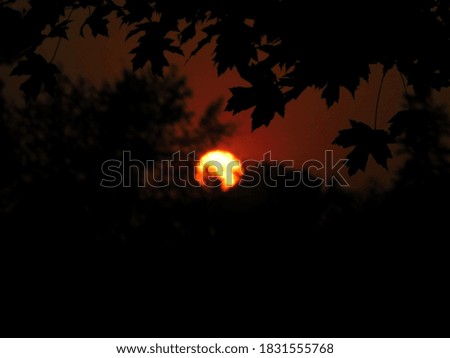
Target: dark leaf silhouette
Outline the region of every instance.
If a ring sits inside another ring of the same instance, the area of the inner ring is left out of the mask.
[[[214,26],[214,33],[218,35],[216,43],[215,55],[213,59],[217,66],[217,70],[219,75],[223,74],[226,70],[236,68],[244,68],[248,66],[251,60],[257,60],[257,51],[255,47],[259,40],[253,29],[241,20],[233,19],[228,19],[223,21]]]
[[[26,60],[19,61],[18,65],[12,70],[11,75],[27,75],[31,76],[19,87],[25,93],[25,97],[27,101],[36,99],[39,94],[42,86],[52,97],[55,93],[57,83],[55,75],[61,73],[56,65],[49,63],[39,54],[32,53],[27,56]]]
[[[323,89],[322,95],[321,97],[325,99],[328,107],[331,107],[335,102],[336,104],[339,100],[340,92],[340,88],[339,84],[333,83],[328,83],[328,84],[324,90]]]
[[[369,154],[374,158],[377,163],[387,169],[387,160],[393,157],[387,143],[392,143],[392,139],[386,131],[382,130],[374,130],[366,124],[358,121],[350,120],[351,128],[347,129],[341,130],[333,143],[346,148],[354,146],[354,149],[348,154],[347,158],[348,160],[347,165],[349,169],[349,174],[353,175],[359,170],[364,171],[368,160]]]
[[[234,115],[240,112],[251,108],[256,105],[257,100],[256,99],[256,92],[254,88],[244,87],[236,87],[229,90],[232,92],[232,97],[228,101],[226,108],[226,112],[227,111],[233,112]]]
[[[180,38],[180,44],[183,44],[192,39],[193,39],[196,34],[196,24],[195,22],[191,22],[181,31],[179,36]]]
[[[164,51],[168,51],[176,54],[183,55],[183,53],[179,47],[173,45],[174,40],[166,37],[165,38],[166,32],[161,23],[152,22],[137,26],[136,30],[129,33],[128,38],[142,32],[144,33],[138,40],[138,46],[129,52],[135,55],[132,61],[134,70],[144,67],[147,62],[150,62],[153,74],[163,76],[163,68],[169,66],[169,64],[164,54]]]
[[[66,20],[54,26],[51,30],[48,35],[48,37],[59,37],[68,40],[67,34],[68,26],[71,21],[70,20]]]
[[[339,102],[341,88],[346,89],[354,96],[357,89],[362,79],[368,81],[370,70],[367,63],[359,63],[350,68],[351,59],[344,58],[333,58],[331,61],[318,58],[296,64],[294,69],[287,73],[282,79],[281,85],[292,88],[287,93],[288,100],[297,98],[306,88],[311,87],[322,89],[322,98],[325,99],[327,106],[330,107],[334,104]]]
[[[370,152],[377,163],[382,166],[386,169],[388,169],[387,162],[388,159],[392,158],[392,154],[388,144],[393,142],[387,132],[383,130],[374,130],[372,134],[371,148]]]
[[[370,152],[368,147],[364,145],[357,145],[347,156],[348,162],[346,163],[349,169],[348,171],[349,175],[355,175],[358,170],[365,171],[365,170]]]
[[[92,13],[86,20],[82,26],[80,30],[81,37],[84,36],[84,28],[86,25],[90,27],[93,36],[96,37],[100,35],[107,37],[109,36],[108,26],[109,22],[107,18],[111,13],[114,9],[114,6],[109,3],[107,5],[103,5],[96,7]]]
[[[401,135],[407,131],[413,131],[417,128],[423,129],[421,124],[428,118],[426,110],[409,109],[411,110],[406,110],[400,111],[393,116],[389,121],[390,124],[389,129],[389,133],[393,138],[397,137]],[[418,132],[413,134],[419,134]]]
[[[405,111],[400,111],[395,114],[389,121],[390,125],[389,128],[389,132],[391,136],[395,138],[396,137],[401,135],[404,131],[408,121],[410,118],[410,111],[404,110]]]
[[[232,95],[225,109],[235,114],[255,106],[252,116],[252,131],[263,125],[268,126],[270,122],[277,112],[280,116],[284,116],[285,106],[285,98],[276,81],[276,77],[271,71],[267,71],[257,66],[252,66],[245,73],[241,71],[241,75],[254,85],[251,87],[237,87],[231,89]]]
[[[276,112],[282,116],[284,115],[284,106],[285,102],[284,97],[280,90],[274,85],[270,92],[260,91],[254,87],[248,88],[242,87],[232,88],[231,91],[233,95],[228,101],[226,108],[227,111],[231,111],[235,114],[251,108],[255,106],[255,108],[252,114],[252,131],[263,125],[268,126]]]
[[[204,47],[205,46],[211,42],[215,36],[216,36],[220,33],[219,28],[217,25],[211,25],[201,30],[207,35],[203,39],[199,41],[195,49],[191,52],[190,57],[197,55],[199,51],[203,49]]]
[[[151,19],[153,13],[153,9],[149,3],[150,2],[139,0],[127,0],[123,7],[124,14],[123,12],[122,21],[123,23],[128,24],[138,23],[145,19]]]

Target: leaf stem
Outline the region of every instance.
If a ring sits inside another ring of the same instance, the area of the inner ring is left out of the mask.
[[[49,63],[53,63],[54,59],[55,59],[62,40],[62,37],[59,37],[58,41],[53,54],[49,62]],[[69,21],[74,10],[73,6],[65,21]]]
[[[402,73],[400,71],[399,73],[403,87],[404,91],[404,95],[406,99],[408,104],[409,110],[411,110],[411,105],[408,94],[407,89],[406,83]]]
[[[386,73],[387,72],[383,70],[383,74],[380,83],[377,98],[375,110],[374,123],[374,130],[378,129],[377,128],[378,111],[380,100],[383,84],[385,77]]]
[[[62,38],[60,36],[59,38],[53,54],[51,59],[50,59],[49,63],[53,63],[54,60],[58,51]]]

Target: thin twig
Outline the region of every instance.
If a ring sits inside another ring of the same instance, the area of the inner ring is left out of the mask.
[[[62,40],[62,37],[59,37],[58,41],[53,54],[49,63],[53,63],[54,59],[55,59]],[[74,10],[74,8],[72,8],[70,12],[65,20],[65,21],[69,21]]]
[[[378,111],[381,94],[384,80],[385,78],[386,72],[384,71],[381,79],[377,97],[375,112],[374,123],[374,128],[376,131],[377,127]]]
[[[408,93],[407,90],[407,88],[405,80],[401,72],[399,72],[399,73],[402,83],[404,91],[404,95],[406,99],[408,104],[409,110],[411,110],[411,106]]]

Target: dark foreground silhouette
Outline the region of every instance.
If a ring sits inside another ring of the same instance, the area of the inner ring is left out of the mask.
[[[438,325],[447,315],[440,303],[448,302],[444,278],[448,270],[447,240],[449,184],[448,148],[445,135],[448,121],[442,110],[435,109],[426,98],[411,99],[418,112],[413,134],[403,133],[403,147],[409,156],[392,190],[362,195],[333,188],[285,187],[280,176],[277,187],[235,188],[227,191],[169,187],[163,189],[139,188],[137,174],[132,170],[131,187],[110,189],[100,187],[101,165],[107,159],[120,158],[124,150],[131,150],[135,158],[143,160],[167,158],[174,151],[204,150],[212,147],[233,129],[217,120],[218,104],[213,104],[199,121],[185,109],[185,100],[190,94],[183,81],[174,74],[164,81],[149,77],[136,77],[128,73],[117,83],[97,91],[85,83],[74,85],[66,81],[55,100],[44,100],[18,108],[2,100],[0,129],[2,174],[0,178],[1,262],[2,291],[1,322],[2,336],[409,336],[448,335],[448,327]]]

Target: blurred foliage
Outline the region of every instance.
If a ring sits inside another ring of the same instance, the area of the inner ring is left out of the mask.
[[[293,332],[283,320],[301,322],[295,332],[323,332],[324,321],[328,332],[342,332],[350,318],[360,332],[368,324],[389,322],[394,311],[397,324],[382,331],[393,336],[399,327],[416,331],[424,296],[432,298],[434,304],[424,308],[427,323],[437,317],[445,321],[437,303],[441,298],[447,306],[446,280],[439,281],[448,271],[447,239],[449,187],[448,116],[426,97],[409,99],[412,113],[418,113],[412,125],[403,126],[403,115],[392,123],[391,131],[397,131],[407,158],[394,186],[384,194],[375,190],[364,196],[337,188],[308,188],[302,185],[287,188],[285,179],[304,175],[288,168],[277,175],[267,170],[271,163],[262,163],[256,170],[271,183],[270,187],[263,184],[250,188],[233,188],[226,192],[171,186],[161,189],[137,186],[141,177],[134,170],[130,187],[100,188],[102,162],[110,158],[121,159],[123,150],[130,150],[136,160],[167,159],[170,152],[209,149],[232,130],[218,120],[219,103],[213,103],[198,120],[187,110],[185,101],[191,95],[183,79],[173,74],[162,80],[155,76],[125,73],[119,81],[97,89],[82,81],[74,84],[66,80],[60,85],[55,100],[43,96],[36,102],[18,107],[0,98],[0,163],[0,271],[2,275],[2,324],[7,336],[100,336],[183,335],[207,331],[211,335],[246,335],[250,326],[261,336],[269,332],[267,310],[275,309],[278,322],[270,332]],[[263,304],[254,309],[253,323],[237,325],[244,309],[246,321],[255,302]],[[198,328],[191,323],[200,317],[209,323]],[[414,315],[409,307],[405,302],[414,303]],[[309,312],[304,307],[320,307]],[[350,132],[349,144],[354,143]]]
[[[156,221],[174,230],[172,207],[174,202],[192,194],[174,189],[173,185],[159,190],[148,190],[137,186],[150,176],[146,169],[124,168],[131,171],[130,188],[105,189],[100,186],[102,175],[101,169],[104,162],[111,159],[122,160],[124,151],[128,151],[133,160],[150,161],[172,160],[174,153],[179,152],[182,160],[193,150],[199,155],[233,132],[235,126],[218,121],[218,115],[222,106],[220,101],[211,104],[198,119],[186,108],[186,101],[192,94],[186,86],[185,79],[172,72],[163,80],[150,74],[140,75],[125,72],[122,79],[113,84],[106,84],[98,90],[82,79],[75,84],[66,79],[59,85],[56,98],[43,97],[38,101],[20,107],[0,102],[3,108],[1,122],[2,144],[1,159],[5,166],[1,189],[2,213],[4,219],[9,217],[9,225],[20,227],[19,222],[29,220],[34,223],[21,228],[26,231],[37,226],[50,231],[42,236],[52,239],[59,230],[76,240],[90,232],[89,237],[116,239],[134,236],[134,230],[138,231],[142,226]],[[149,166],[149,170],[159,171],[158,167]],[[187,164],[193,166],[193,157]]]

